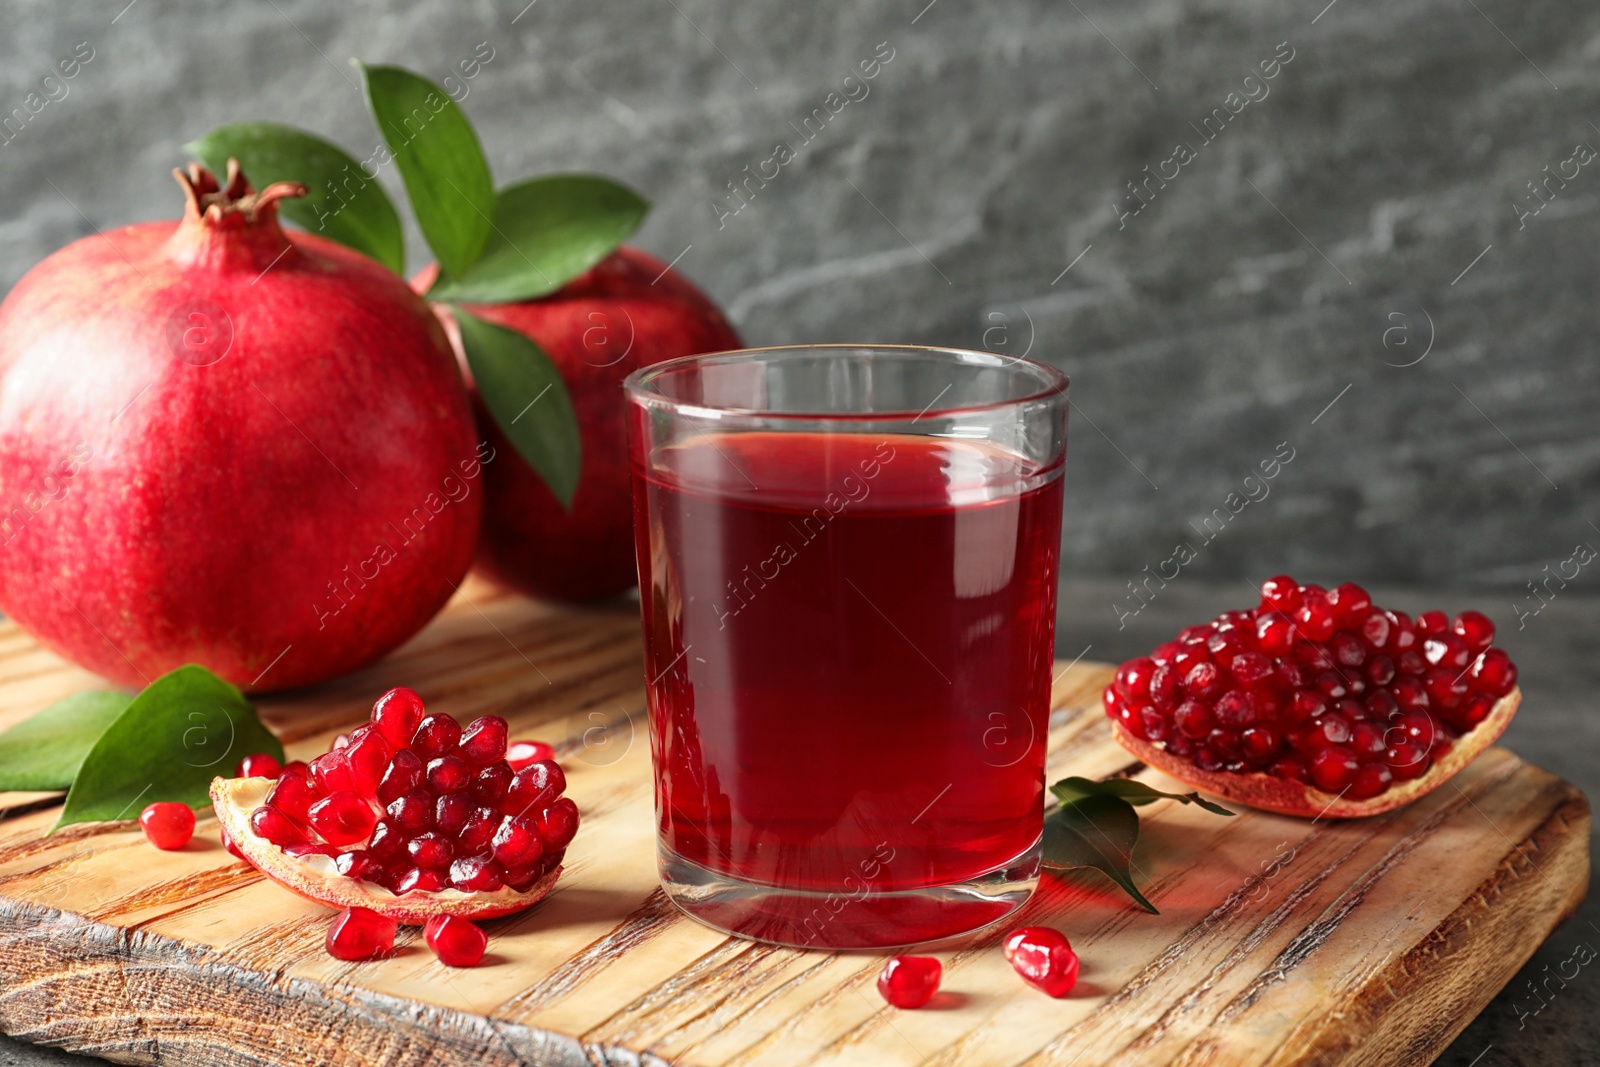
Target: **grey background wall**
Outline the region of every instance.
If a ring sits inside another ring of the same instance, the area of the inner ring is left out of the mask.
[[[94,59],[0,151],[0,288],[53,249],[98,227],[178,213],[169,172],[185,141],[222,122],[253,116],[308,126],[365,156],[377,144],[347,59],[399,62],[442,79],[484,43],[494,52],[463,97],[501,181],[554,170],[595,169],[629,181],[656,204],[637,242],[678,265],[728,307],[750,343],[851,340],[941,343],[1033,354],[1070,370],[1076,404],[1066,533],[1068,570],[1126,580],[1165,561],[1182,540],[1199,552],[1186,571],[1223,581],[1287,570],[1317,578],[1496,586],[1517,596],[1586,540],[1600,546],[1591,499],[1600,482],[1594,240],[1600,235],[1600,168],[1573,160],[1576,145],[1600,146],[1600,8],[1572,1],[1328,0],[1169,0],[1157,3],[881,0],[811,6],[778,0],[442,0],[402,6],[298,0],[220,5],[162,0],[73,5],[39,1],[0,8],[0,112],[20,106],[56,61],[87,40]],[[1284,441],[1295,458],[1208,543],[1200,524]],[[808,143],[796,131],[875,49],[894,56]],[[729,191],[783,141],[798,154],[742,208]],[[1292,55],[1267,81],[1259,63]]]

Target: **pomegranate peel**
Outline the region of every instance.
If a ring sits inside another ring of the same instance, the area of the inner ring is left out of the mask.
[[[1372,816],[1404,806],[1441,786],[1497,740],[1511,720],[1521,701],[1520,688],[1499,699],[1483,722],[1453,743],[1449,750],[1437,756],[1428,771],[1416,779],[1399,782],[1380,795],[1366,800],[1349,799],[1319,790],[1313,785],[1260,773],[1208,772],[1166,751],[1157,744],[1136,736],[1120,723],[1112,722],[1113,734],[1118,743],[1144,763],[1202,791],[1245,806],[1289,815],[1345,819]]]
[[[559,865],[522,892],[506,886],[491,892],[466,892],[448,887],[436,890],[413,889],[400,895],[378,884],[341,875],[332,856],[313,853],[297,856],[257,835],[250,827],[250,815],[264,803],[273,781],[260,778],[216,779],[212,783],[210,794],[223,831],[246,860],[278,884],[300,896],[336,909],[366,908],[404,925],[425,925],[432,917],[445,914],[477,921],[518,912],[540,901],[554,886],[562,870]]]

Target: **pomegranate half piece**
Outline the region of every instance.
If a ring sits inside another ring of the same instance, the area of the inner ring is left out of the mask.
[[[1520,703],[1515,666],[1501,649],[1493,647],[1494,624],[1479,612],[1465,611],[1452,620],[1436,610],[1412,617],[1375,607],[1366,591],[1349,582],[1329,591],[1282,576],[1264,583],[1258,608],[1225,613],[1205,625],[1189,627],[1150,654],[1124,663],[1102,696],[1117,741],[1142,761],[1189,785],[1246,806],[1306,817],[1352,818],[1378,814],[1405,805],[1445,783],[1501,736]]]
[[[416,693],[404,688],[388,691],[375,705],[371,722],[342,737],[302,770],[291,764],[276,777],[216,778],[209,792],[224,835],[239,856],[290,891],[333,908],[365,908],[405,925],[423,925],[436,916],[485,919],[526,909],[548,894],[560,876],[565,850],[579,825],[576,805],[563,795],[566,777],[554,761],[537,761],[515,771],[505,759],[507,728],[504,719],[486,715],[463,728],[447,714],[427,714]]]

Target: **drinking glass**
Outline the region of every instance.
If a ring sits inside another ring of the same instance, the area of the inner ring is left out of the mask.
[[[778,944],[830,949],[884,947],[947,939],[997,922],[1025,902],[1038,877],[1065,448],[1067,377],[1046,365],[982,352],[898,346],[822,345],[748,350],[677,359],[635,371],[626,384],[661,882],[670,898],[692,916],[723,931]]]

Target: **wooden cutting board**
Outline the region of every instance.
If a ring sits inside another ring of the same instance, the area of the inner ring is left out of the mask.
[[[883,1005],[873,986],[880,958],[800,952],[730,939],[678,914],[656,888],[641,656],[635,609],[559,610],[470,585],[425,632],[380,666],[310,692],[258,702],[295,757],[308,758],[361,718],[383,687],[407,683],[460,719],[495,712],[511,719],[514,733],[558,742],[584,822],[557,892],[530,912],[490,924],[490,955],[477,970],[446,970],[409,930],[392,960],[351,965],[328,958],[322,944],[331,913],[288,894],[224,853],[207,818],[187,851],[158,853],[128,824],[71,828],[48,838],[60,797],[0,793],[0,1028],[22,1038],[134,1063],[224,1065],[785,1065],[1416,1064],[1430,1062],[1583,897],[1588,880],[1589,803],[1570,785],[1495,748],[1449,785],[1400,812],[1356,823],[1311,822],[1249,812],[1227,820],[1168,803],[1147,807],[1136,868],[1161,916],[1136,911],[1096,873],[1047,878],[1020,918],[1066,930],[1084,962],[1073,996],[1056,1002],[1022,985],[1001,957],[995,934],[944,954],[945,991],[928,1010],[900,1013]],[[1097,703],[1109,667],[1078,663],[1056,679],[1050,775],[1128,773],[1171,787],[1114,746]],[[0,624],[0,726],[98,680],[43,651],[8,623]]]

